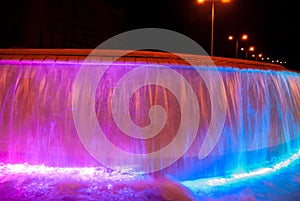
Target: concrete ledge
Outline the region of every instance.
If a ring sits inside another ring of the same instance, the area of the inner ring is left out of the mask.
[[[229,58],[221,57],[213,57],[201,55],[185,54],[173,54],[165,52],[145,51],[133,51],[132,53],[125,55],[124,54],[125,50],[104,50],[82,49],[0,49],[0,60],[11,60],[24,61],[22,60],[31,61],[40,61],[51,60],[57,62],[70,61],[83,62],[91,52],[93,52],[93,56],[97,61],[101,62],[108,61],[112,61],[116,59],[123,62],[139,63],[158,64],[189,65],[188,62],[193,61],[193,63],[206,64],[210,64],[212,60],[216,66],[236,68],[245,69],[256,69],[269,70],[290,71],[283,66],[278,64],[274,64],[263,62]],[[120,60],[119,55],[124,55]]]

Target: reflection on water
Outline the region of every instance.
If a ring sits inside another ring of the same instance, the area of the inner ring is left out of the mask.
[[[0,167],[0,200],[18,200],[22,201],[33,200],[45,200],[94,201],[98,200],[105,201],[190,201],[238,201],[281,201],[285,200],[292,201],[296,201],[300,199],[300,159],[286,167],[269,175],[263,175],[259,177],[248,178],[247,180],[234,183],[227,185],[214,186],[209,188],[204,188],[193,193],[187,188],[183,186],[178,182],[167,177],[154,177],[137,174],[128,174],[126,169],[123,170],[113,171],[102,168],[57,168],[42,166],[31,166],[27,164],[17,165],[6,165],[2,164]]]
[[[192,195],[186,188],[164,176],[157,178],[152,177],[148,175],[134,174],[128,174],[128,169],[124,168],[114,171],[104,168],[58,168],[42,166],[33,166],[26,164],[3,165],[3,163],[0,167],[0,200],[19,200],[23,201],[28,200],[79,200],[90,201],[94,200],[109,201],[113,200],[118,201],[124,200],[141,201],[145,201],[150,200],[154,201],[173,200],[189,201]]]
[[[256,178],[250,179],[245,180],[245,181],[223,186],[214,187],[207,191],[198,191],[197,196],[199,200],[221,201],[231,201],[235,200],[250,201],[281,201],[285,200],[292,201],[296,201],[300,200],[300,162],[298,161],[287,168],[269,175],[264,176]]]

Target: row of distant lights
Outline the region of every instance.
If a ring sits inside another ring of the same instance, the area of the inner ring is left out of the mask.
[[[285,64],[288,62],[284,61],[281,61],[277,59],[275,60],[271,60],[270,57],[265,58],[264,59],[263,54],[259,53],[257,56],[261,61],[265,61],[273,63]],[[248,40],[248,36],[247,34],[243,34],[238,38],[237,36],[237,38],[231,35],[228,38],[228,40],[236,40],[236,46],[238,46],[238,40],[244,40],[244,41]],[[247,53],[248,52],[254,52],[255,48],[254,46],[250,46],[248,50],[247,52],[246,50],[246,55]],[[255,54],[252,54],[251,57],[257,59]],[[245,51],[245,48],[241,47],[243,48],[240,48],[241,51]],[[237,49],[236,50],[237,52]]]
[[[259,58],[263,61],[265,61],[273,63],[285,64],[288,62],[284,61],[281,61],[277,59],[275,60],[271,60],[270,57],[265,58],[264,59],[263,54],[261,54],[261,53],[257,55],[258,57]],[[254,47],[250,47],[249,50],[250,51],[254,51]],[[254,54],[250,55],[253,57],[251,58],[255,58],[257,56]],[[239,50],[243,51],[246,49],[242,48]]]
[[[284,61],[281,61],[277,59],[275,60],[271,60],[269,57],[265,58],[264,58],[262,54],[258,54],[258,59],[259,57],[261,61],[265,61],[273,63],[285,64],[288,62]],[[237,45],[235,45],[238,46],[238,42],[239,38],[238,36],[237,38],[231,35],[227,38],[230,40],[235,40],[236,38]],[[206,2],[207,1],[211,1],[213,4],[215,0],[197,0],[197,3],[202,4]],[[240,38],[242,40],[248,40],[248,35],[246,34],[242,34]],[[219,0],[223,3],[229,3],[232,1],[230,0]],[[252,45],[249,49],[249,51],[253,52],[254,51],[254,47]],[[252,54],[251,57],[257,59],[255,54]],[[243,51],[246,49],[242,48],[239,50]],[[238,51],[238,48],[236,46],[236,52]],[[214,9],[214,6],[212,6],[212,9]],[[236,56],[237,58],[237,55]]]

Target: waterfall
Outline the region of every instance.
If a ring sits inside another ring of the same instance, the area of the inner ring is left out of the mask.
[[[40,164],[63,167],[86,167],[103,165],[101,161],[121,160],[120,164],[131,166],[143,165],[130,156],[139,155],[145,157],[150,153],[156,153],[155,158],[146,158],[151,163],[164,167],[160,171],[181,178],[196,178],[221,175],[267,164],[284,154],[293,153],[300,145],[300,74],[286,70],[240,68],[219,66],[210,73],[219,75],[224,86],[224,96],[216,99],[214,104],[221,101],[225,107],[225,117],[219,139],[209,154],[199,159],[199,152],[204,142],[212,120],[213,114],[217,119],[220,114],[212,113],[212,103],[209,88],[199,72],[211,71],[209,66],[197,66],[193,68],[178,64],[167,64],[168,68],[176,73],[169,75],[165,68],[153,65],[143,67],[143,74],[134,74],[122,83],[122,78],[132,71],[138,71],[139,65],[135,63],[115,63],[104,72],[96,87],[94,97],[79,94],[88,83],[74,86],[81,67],[81,62],[38,60],[29,62],[11,59],[12,60],[0,60],[0,155],[2,163],[17,163]],[[130,157],[120,157],[114,153],[104,149],[98,139],[91,137],[83,143],[76,127],[76,120],[78,124],[90,121],[89,113],[85,113],[74,121],[74,112],[80,109],[73,106],[74,92],[79,101],[94,102],[93,109],[99,126],[105,135],[105,139]],[[181,127],[182,121],[193,122],[196,117],[199,121],[192,127]],[[181,128],[185,133],[180,137],[180,145],[172,143]],[[160,150],[170,147],[174,154],[161,154]],[[144,85],[140,79],[134,79],[138,76],[150,76],[149,80],[144,79]],[[166,156],[175,161],[165,167]],[[92,151],[103,151],[101,160]],[[187,82],[175,80],[174,76],[183,77]],[[197,105],[187,103],[193,99],[197,100]],[[185,150],[181,155],[177,154],[176,149]],[[161,119],[151,119],[151,115]],[[195,130],[196,136],[190,135]],[[105,65],[99,61],[98,66]],[[193,114],[198,109],[199,113]],[[114,118],[119,115],[119,120]]]

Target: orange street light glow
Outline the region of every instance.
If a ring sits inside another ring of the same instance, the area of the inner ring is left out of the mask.
[[[232,1],[230,0],[221,0],[222,3],[230,3]],[[197,0],[198,3],[201,4],[205,2],[205,0]],[[215,0],[210,0],[213,1]]]
[[[197,3],[201,4],[204,3],[205,0],[197,0]]]
[[[248,39],[248,35],[247,34],[243,34],[242,36],[242,40],[247,40]]]
[[[254,51],[255,48],[252,46],[250,48],[249,46],[249,51]]]
[[[233,36],[229,36],[228,38],[229,40],[233,40],[235,38]]]
[[[221,0],[222,3],[230,3],[231,0]]]

